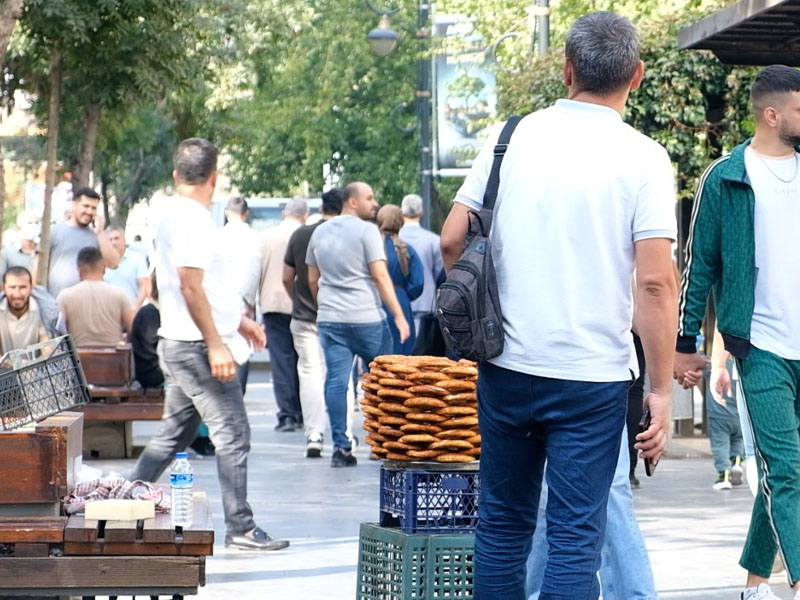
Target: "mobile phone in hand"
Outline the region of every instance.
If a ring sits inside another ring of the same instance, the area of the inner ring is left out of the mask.
[[[642,433],[648,430],[651,424],[651,413],[649,407],[647,407],[644,412],[639,424],[639,433]],[[651,477],[655,470],[657,463],[653,463],[650,458],[644,458],[645,471],[647,476]]]

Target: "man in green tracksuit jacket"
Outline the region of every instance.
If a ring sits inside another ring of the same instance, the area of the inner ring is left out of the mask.
[[[739,564],[749,572],[742,600],[763,600],[777,598],[766,584],[777,552],[781,556],[797,600],[800,596],[800,241],[800,156],[796,149],[800,144],[800,71],[775,64],[762,70],[750,88],[756,124],[755,136],[709,166],[701,178],[695,199],[679,305],[680,311],[675,373],[681,384],[705,364],[694,346],[704,317],[709,292],[713,290],[719,327],[727,349],[737,360],[747,414],[752,426],[758,463],[760,484],[753,510],[749,532]]]

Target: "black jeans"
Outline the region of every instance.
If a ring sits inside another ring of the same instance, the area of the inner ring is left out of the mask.
[[[289,417],[299,423],[302,419],[302,412],[299,393],[299,381],[297,371],[297,365],[298,357],[294,347],[293,340],[290,328],[291,316],[283,313],[264,313],[263,318],[266,334],[272,372],[275,396],[278,409],[277,415],[280,422]]]

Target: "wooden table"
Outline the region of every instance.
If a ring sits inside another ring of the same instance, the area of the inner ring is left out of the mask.
[[[205,585],[205,556],[213,554],[214,534],[206,494],[195,492],[193,525],[185,530],[172,528],[169,515],[157,514],[154,519],[134,521],[88,521],[81,515],[51,518],[11,518],[0,520],[0,599],[10,596],[57,597],[81,596],[91,598],[98,595],[119,596],[181,597],[197,593],[198,587]]]

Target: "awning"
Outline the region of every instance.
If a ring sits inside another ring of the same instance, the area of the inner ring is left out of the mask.
[[[800,0],[741,0],[736,3],[719,11],[681,31],[678,37],[679,49],[709,49],[723,62],[731,64],[755,65],[783,64],[800,67]]]

